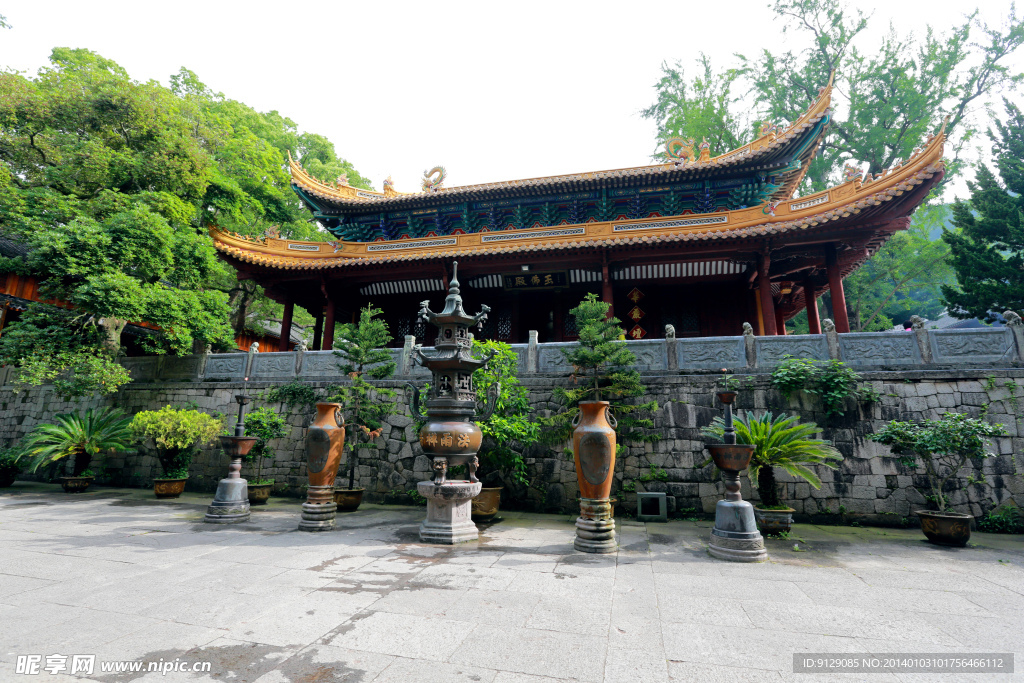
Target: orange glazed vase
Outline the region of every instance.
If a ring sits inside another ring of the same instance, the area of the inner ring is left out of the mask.
[[[334,529],[337,506],[334,500],[334,484],[343,453],[345,437],[344,421],[339,427],[337,417],[342,405],[337,403],[316,403],[317,416],[309,428],[306,437],[307,472],[309,483],[307,491],[307,500],[302,506],[302,513],[299,529],[305,531],[322,531]]]
[[[573,545],[579,551],[593,553],[611,553],[617,549],[612,508],[609,498],[614,475],[616,444],[615,421],[609,410],[610,403],[606,401],[584,401],[579,403],[579,412],[573,436],[573,450],[581,499],[580,504],[581,513],[576,523],[576,537]]]

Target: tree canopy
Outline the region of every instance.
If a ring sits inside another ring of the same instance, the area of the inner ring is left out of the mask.
[[[958,231],[944,231],[943,237],[951,252],[950,261],[960,287],[943,286],[943,295],[953,316],[992,320],[1005,310],[1024,310],[1024,187],[1024,116],[1019,107],[1006,101],[1007,118],[1005,122],[995,121],[996,131],[990,131],[998,178],[986,164],[979,165],[975,181],[967,183],[972,195],[969,202],[958,202],[953,207],[954,223]]]
[[[33,77],[10,71],[0,74],[0,231],[30,248],[28,257],[0,260],[0,271],[16,271],[42,279],[41,293],[65,308],[65,313],[42,303],[5,331],[0,343],[2,361],[35,369],[25,376],[46,382],[92,362],[93,373],[74,382],[73,394],[99,388],[110,392],[123,380],[112,367],[126,324],[135,323],[154,329],[139,340],[151,351],[183,354],[203,345],[231,346],[232,327],[239,333],[250,324],[253,309],[273,318],[276,308],[253,283],[238,283],[232,270],[216,258],[207,230],[212,225],[258,237],[275,227],[292,239],[327,239],[289,188],[286,153],[291,151],[316,177],[331,181],[344,172],[354,186],[370,186],[322,135],[299,132],[295,123],[277,112],[262,113],[207,88],[192,71],[182,68],[166,88],[155,81],[137,82],[118,64],[86,49],[54,48],[48,65]]]
[[[699,61],[697,78],[688,79],[681,63],[663,65],[655,103],[641,113],[657,122],[659,147],[670,137],[708,137],[716,154],[751,140],[760,120],[793,121],[807,108],[835,72],[832,120],[822,146],[809,168],[805,189],[818,191],[837,181],[846,161],[867,163],[869,172],[876,173],[909,156],[927,134],[937,131],[946,115],[954,154],[946,179],[954,177],[962,167],[958,154],[976,133],[978,123],[974,115],[995,93],[1016,88],[1024,76],[1010,72],[1006,59],[1024,42],[1024,23],[1012,6],[1002,26],[990,27],[973,14],[943,33],[927,26],[922,36],[902,35],[892,27],[881,36],[881,45],[863,45],[872,18],[840,0],[776,0],[772,6],[789,49],[737,55],[734,67],[716,72],[704,55]]]

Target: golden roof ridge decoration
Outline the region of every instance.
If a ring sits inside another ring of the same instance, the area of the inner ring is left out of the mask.
[[[416,193],[396,193],[393,197],[387,192],[377,192],[348,187],[332,187],[312,177],[288,154],[293,184],[321,198],[367,204],[384,199],[424,197],[433,194],[441,195],[546,185],[570,182],[582,182],[623,177],[650,175],[678,170],[694,171],[735,164],[778,149],[817,123],[830,113],[834,76],[834,71],[827,85],[821,88],[817,98],[805,112],[780,133],[769,132],[745,145],[716,156],[682,165],[670,162],[651,165],[503,181],[439,188]]]

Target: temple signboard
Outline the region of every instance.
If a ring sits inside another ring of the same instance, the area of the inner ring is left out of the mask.
[[[535,272],[529,271],[523,271],[518,273],[506,274],[502,276],[504,290],[537,290],[569,287],[568,272],[562,271]]]

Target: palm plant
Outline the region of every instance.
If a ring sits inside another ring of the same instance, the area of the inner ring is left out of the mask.
[[[121,410],[105,408],[95,409],[89,408],[82,415],[74,414],[58,415],[54,424],[47,423],[36,426],[25,439],[22,450],[24,456],[29,458],[30,471],[35,472],[41,466],[57,462],[73,455],[73,476],[78,477],[88,470],[94,456],[102,451],[123,448],[131,441],[130,421]]]
[[[792,475],[803,479],[816,489],[820,489],[821,484],[820,477],[808,466],[821,465],[835,470],[843,456],[827,440],[813,438],[823,430],[814,423],[799,423],[799,417],[782,414],[775,416],[770,411],[759,415],[750,414],[734,419],[737,443],[755,446],[748,469],[748,477],[755,482],[764,509],[785,507],[780,502],[774,468],[779,467]],[[706,437],[721,438],[724,434],[724,420],[717,416],[703,432]]]

